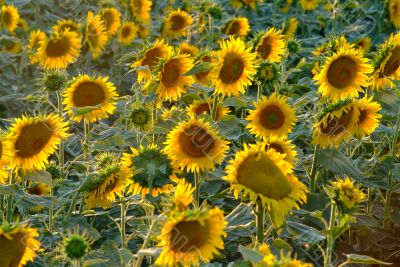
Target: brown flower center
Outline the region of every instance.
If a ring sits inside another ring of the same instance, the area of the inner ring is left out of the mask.
[[[12,22],[12,17],[10,13],[11,12],[5,12],[2,17],[3,23],[5,25],[10,25]]]
[[[358,124],[360,124],[364,122],[367,118],[368,117],[368,113],[366,109],[362,110],[360,110],[360,112]]]
[[[130,36],[131,32],[131,28],[129,26],[125,26],[124,28],[123,26],[122,33],[122,37],[126,38],[126,37]]]
[[[235,21],[231,22],[227,30],[227,35],[238,35],[240,33],[241,25],[239,21]]]
[[[187,155],[194,158],[201,158],[209,155],[209,154],[213,149],[215,145],[215,140],[207,131],[202,128],[198,126],[191,126],[186,129],[180,134],[179,139],[179,145],[182,151]]]
[[[270,37],[267,37],[263,38],[257,49],[257,52],[260,54],[262,59],[266,60],[270,54],[272,49]]]
[[[73,95],[73,103],[74,101],[75,106],[79,107],[94,106],[101,104],[105,99],[105,94],[103,88],[98,84],[92,81],[86,81],[84,82],[79,84],[76,89]]]
[[[61,30],[64,31],[68,29],[71,31],[77,32],[78,30],[78,28],[76,27],[77,26],[71,23],[66,23],[61,26]]]
[[[327,78],[330,84],[337,88],[341,89],[346,87],[353,83],[357,73],[358,69],[357,63],[351,58],[347,56],[342,56],[333,61],[329,67],[327,74]]]
[[[107,11],[102,14],[102,18],[104,22],[104,24],[107,30],[111,30],[110,29],[114,23],[115,22],[114,17],[111,11]]]
[[[285,115],[279,107],[275,105],[269,105],[262,110],[260,114],[259,121],[262,126],[267,129],[275,130],[281,128],[285,121]]]
[[[399,46],[395,48],[390,52],[392,53],[388,61],[385,65],[385,67],[383,73],[386,76],[390,76],[392,75],[399,69],[400,65],[400,46]]]
[[[170,249],[175,252],[186,253],[197,250],[203,246],[208,243],[209,235],[209,226],[206,221],[203,225],[196,221],[182,221],[174,226],[171,232]]]
[[[228,54],[230,55],[226,55],[224,59],[222,68],[221,68],[219,76],[223,83],[227,84],[231,84],[234,83],[241,78],[245,66],[243,61],[241,57],[239,55],[233,54]]]
[[[183,29],[185,25],[185,19],[180,15],[174,15],[170,18],[171,26],[171,30],[174,31],[179,31]]]
[[[51,125],[46,122],[38,122],[38,123],[31,125],[26,126],[22,129],[20,134],[15,144],[16,153],[18,157],[27,158],[31,157],[40,153],[50,140],[53,135],[54,130]]]
[[[63,38],[55,39],[50,39],[46,47],[46,53],[48,57],[60,57],[65,55],[69,52],[71,45],[69,38],[65,36],[61,37]]]
[[[271,148],[277,151],[278,153],[282,154],[286,153],[285,152],[281,145],[280,145],[276,143],[271,143],[267,145],[266,148],[271,149]]]
[[[321,124],[320,128],[322,133],[326,135],[330,135],[334,136],[339,134],[345,131],[350,124],[354,113],[354,109],[350,108],[347,112],[343,112],[341,116],[341,117],[328,120],[326,125],[325,126]]]
[[[163,55],[163,54],[160,48],[152,48],[145,53],[144,58],[142,62],[142,66],[144,66],[148,65],[150,70],[153,71],[155,66],[156,66],[159,61],[159,60]]]
[[[180,64],[180,60],[178,59],[171,59],[164,65],[162,73],[162,82],[166,88],[177,86],[176,85],[179,81],[179,79],[181,75]]]
[[[99,44],[100,35],[102,35],[103,34],[99,31],[97,29],[93,23],[89,23],[89,24],[87,27],[87,34],[86,32],[88,42],[89,42],[92,47],[97,47]]]

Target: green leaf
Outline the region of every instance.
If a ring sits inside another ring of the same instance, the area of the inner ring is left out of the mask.
[[[373,258],[365,255],[351,254],[346,254],[347,258],[346,262],[343,263],[339,266],[344,266],[348,264],[352,264],[356,263],[363,264],[379,264],[386,265],[390,265],[393,263],[384,262]]]
[[[320,165],[324,168],[334,173],[341,175],[346,175],[351,177],[360,179],[364,178],[364,176],[355,163],[355,162],[338,151],[336,150],[321,150],[318,157]]]
[[[314,228],[300,223],[294,222],[288,222],[287,224],[287,228],[289,232],[293,237],[296,241],[302,244],[310,243],[313,244],[323,241],[326,237]]]
[[[0,194],[7,195],[12,195],[16,193],[18,189],[18,186],[14,184],[10,185],[4,185],[0,184]]]
[[[75,116],[84,115],[85,115],[91,112],[91,111],[95,110],[99,108],[99,105],[97,105],[95,106],[76,107],[72,107],[71,109],[73,112]]]
[[[46,171],[42,170],[43,171],[40,171],[28,173],[24,176],[23,175],[23,180],[29,180],[40,183],[44,183],[50,186],[52,186],[52,177],[50,173]]]
[[[108,259],[103,259],[99,258],[97,259],[90,259],[85,261],[83,266],[86,267],[92,266],[104,263],[106,263],[110,260]]]
[[[253,263],[259,263],[263,259],[263,255],[256,251],[252,249],[245,247],[241,245],[239,245],[239,251],[242,255],[244,259],[252,262]]]
[[[89,190],[91,190],[101,182],[102,178],[100,177],[98,172],[92,172],[94,173],[90,173],[85,179],[81,185],[78,190],[81,192],[91,191]]]
[[[118,250],[120,257],[122,265],[126,265],[130,263],[128,262],[131,262],[134,256],[128,249],[124,248]]]
[[[186,73],[185,72],[184,76],[190,76],[194,75],[198,73],[205,72],[211,70],[212,67],[210,63],[208,62],[203,62],[201,63],[196,65],[190,70]]]

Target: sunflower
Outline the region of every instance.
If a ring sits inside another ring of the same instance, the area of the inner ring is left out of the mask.
[[[295,111],[289,104],[286,97],[274,93],[268,98],[264,96],[262,98],[258,103],[254,103],[257,109],[251,110],[247,118],[248,121],[250,121],[247,127],[251,133],[255,135],[259,138],[275,137],[284,137],[288,135],[292,130],[297,120],[295,113]]]
[[[155,264],[159,266],[176,266],[181,263],[184,266],[198,266],[201,261],[206,263],[213,259],[214,255],[218,254],[218,250],[224,248],[223,236],[226,237],[225,229],[227,225],[223,212],[217,207],[212,209],[206,209],[189,211],[176,214],[168,219],[162,228],[161,239],[158,246],[162,247],[162,251]]]
[[[381,109],[381,104],[372,101],[372,97],[370,98],[365,97],[354,102],[360,113],[358,121],[356,125],[355,131],[355,135],[362,138],[366,135],[370,135],[379,125],[379,121],[382,116],[378,113]]]
[[[297,150],[296,152],[295,147],[292,143],[291,140],[288,140],[277,137],[270,137],[272,138],[268,138],[265,142],[264,145],[266,150],[272,149],[279,153],[280,154],[284,155],[284,160],[290,163],[291,165],[296,166],[297,162]]]
[[[275,256],[271,251],[268,245],[264,243],[259,245],[256,249],[256,250],[260,255],[261,253],[262,258],[259,262],[255,263],[253,263],[252,267],[308,267],[313,267],[313,265],[309,263],[303,263],[302,261],[295,259],[290,258],[290,253],[286,255],[282,253],[281,253],[280,257],[275,257]]]
[[[295,17],[291,17],[285,22],[285,26],[283,32],[283,33],[285,36],[285,40],[287,41],[292,39],[295,37],[296,31],[297,31],[299,22],[297,18]]]
[[[89,48],[92,54],[93,59],[96,59],[100,57],[107,44],[109,37],[107,33],[107,29],[100,15],[95,15],[90,10],[87,15],[86,34],[85,39],[89,46]]]
[[[317,8],[319,4],[320,0],[300,0],[300,5],[303,10],[313,10]]]
[[[231,0],[230,2],[232,6],[232,7],[237,8],[243,8],[241,7],[246,6],[252,9],[255,9],[257,7],[257,3],[261,3],[265,0]]]
[[[116,34],[121,24],[121,13],[116,8],[112,7],[108,8],[104,8],[100,10],[99,14],[104,23],[105,28],[108,35],[110,37]]]
[[[177,38],[181,36],[185,36],[187,33],[188,27],[192,25],[193,21],[192,17],[186,12],[179,9],[175,11],[172,11],[164,20],[164,21],[162,29],[162,33],[163,35],[168,37]]]
[[[140,194],[144,200],[146,194],[151,194],[154,198],[160,194],[172,192],[173,188],[172,182],[175,178],[171,161],[166,154],[164,154],[156,145],[152,144],[145,147],[141,146],[139,149],[131,148],[131,153],[123,153],[122,166],[123,172],[131,182],[128,191],[135,195]]]
[[[10,225],[5,222],[0,228],[0,266],[10,266],[20,267],[24,266],[29,262],[35,260],[36,256],[36,252],[40,250],[41,243],[37,239],[39,236],[37,229],[29,227],[25,225],[17,225],[19,224]]]
[[[188,54],[190,57],[195,58],[200,52],[199,48],[196,48],[198,47],[192,45],[187,42],[181,42],[178,48],[178,53],[181,54]]]
[[[118,36],[118,40],[121,44],[126,45],[130,45],[137,36],[138,30],[138,28],[136,24],[135,23],[128,21],[124,21],[126,22],[123,22],[120,28]]]
[[[80,231],[78,227],[77,227],[72,230],[68,229],[66,234],[62,235],[63,239],[58,249],[62,254],[64,258],[72,262],[78,262],[83,259],[87,255],[90,250],[90,246],[95,241],[91,238],[86,230]]]
[[[60,33],[56,33],[42,41],[40,46],[38,50],[38,54],[40,58],[39,63],[46,69],[64,69],[70,64],[74,62],[79,57],[81,45],[81,41],[76,32],[66,30]]]
[[[281,13],[286,14],[284,13],[288,13],[290,9],[292,4],[293,4],[293,0],[287,0],[284,2],[286,2],[280,9]]]
[[[204,114],[210,114],[213,103],[214,102],[210,99],[206,99],[208,100],[197,100],[192,103],[188,108],[188,114],[191,116],[198,116]],[[226,115],[230,113],[230,110],[226,107],[221,104],[218,104],[216,112],[216,121],[221,121]]]
[[[274,87],[274,85],[278,83],[280,75],[278,66],[274,63],[268,63],[264,61],[261,61],[258,67],[257,74],[257,80],[264,83],[270,85],[268,86]]]
[[[187,210],[189,206],[193,203],[194,199],[193,194],[195,190],[191,183],[188,182],[184,179],[179,179],[178,183],[175,189],[173,196],[173,201],[174,209],[172,210],[180,212]]]
[[[285,215],[289,213],[294,208],[299,208],[298,203],[305,203],[307,188],[293,174],[292,165],[284,160],[285,155],[279,153],[272,149],[265,150],[265,145],[261,144],[248,145],[244,143],[244,150],[237,152],[234,159],[231,160],[225,170],[227,175],[222,178],[230,182],[235,198],[238,198],[241,192],[249,197],[252,202],[256,202],[257,198],[261,200],[262,205],[267,207],[274,222],[278,228],[283,224]]]
[[[194,83],[195,79],[191,76],[185,76],[186,73],[193,68],[193,60],[187,54],[181,55],[176,55],[170,54],[161,64],[159,74],[158,72],[157,79],[158,85],[156,90],[156,94],[162,99],[168,101],[173,101],[178,99],[182,94],[186,92],[186,87]]]
[[[400,1],[398,0],[389,0],[388,4],[389,14],[390,21],[393,23],[396,28],[400,28]]]
[[[166,145],[164,149],[165,153],[169,156],[175,166],[184,170],[197,173],[204,170],[211,170],[215,168],[215,164],[221,164],[227,152],[229,143],[221,139],[215,129],[207,122],[200,119],[191,118],[187,121],[181,123],[170,132],[167,136]]]
[[[29,194],[37,196],[49,196],[50,192],[50,186],[44,183],[32,183],[28,189],[26,190]],[[42,206],[35,206],[31,208],[30,207],[30,211],[36,213],[41,211],[45,208]]]
[[[254,50],[261,59],[266,60],[272,63],[276,63],[281,61],[282,56],[285,52],[285,39],[284,41],[285,36],[280,32],[282,31],[276,29],[272,27],[268,31],[257,37],[254,46]]]
[[[153,124],[152,111],[151,109],[144,107],[137,107],[132,110],[129,116],[129,122],[137,129],[141,130],[146,131],[150,130]]]
[[[19,40],[7,40],[6,44],[3,45],[2,50],[3,51],[6,53],[17,54],[21,51],[21,44]]]
[[[64,122],[57,114],[49,114],[43,116],[27,117],[23,115],[21,118],[15,119],[14,123],[10,126],[7,145],[10,149],[11,158],[10,159],[10,166],[14,168],[20,168],[26,172],[44,169],[48,162],[48,157],[53,154],[62,140],[68,137],[68,123]]]
[[[29,27],[28,24],[24,18],[19,18],[17,25],[17,28],[22,29],[24,31],[28,31]]]
[[[173,51],[172,47],[165,43],[164,44],[164,40],[158,40],[150,47],[146,48],[146,50],[142,53],[137,61],[130,66],[134,68],[137,67],[141,67],[148,66],[150,70],[145,70],[143,69],[137,70],[138,76],[138,81],[141,82],[150,80],[152,76],[151,74],[155,69],[155,68],[159,63],[160,59],[164,59]]]
[[[326,112],[319,120],[314,126],[313,137],[313,143],[318,145],[324,148],[329,147],[337,147],[343,142],[348,141],[352,137],[355,132],[358,121],[360,117],[360,110],[356,107],[352,101],[347,101],[346,103],[340,104],[333,109]]]
[[[210,65],[210,69],[198,72],[195,75],[196,81],[201,84],[206,86],[210,85],[211,81],[211,76],[212,70],[211,72],[211,67]],[[213,60],[212,55],[207,54],[198,59],[198,63],[208,63],[211,65],[212,65]]]
[[[130,5],[133,15],[136,19],[137,21],[144,22],[144,23],[149,22],[150,18],[150,14],[152,5],[152,1],[150,0],[130,0]]]
[[[58,33],[62,32],[66,30],[74,32],[78,35],[79,38],[81,38],[82,34],[82,28],[81,24],[78,23],[71,19],[66,19],[62,20],[58,20],[56,24],[52,27],[54,32],[57,33]]]
[[[374,89],[384,90],[386,87],[393,88],[395,84],[393,81],[400,80],[400,32],[395,35],[392,34],[386,42],[382,44],[375,58],[374,63],[374,70],[372,75],[371,86]]]
[[[221,50],[217,51],[215,54],[216,59],[213,63],[213,68],[211,76],[212,79],[215,84],[215,93],[229,96],[233,95],[236,96],[240,93],[244,93],[246,86],[250,85],[254,74],[256,74],[255,63],[256,54],[251,52],[251,48],[246,48],[244,41],[238,38],[229,37],[231,38],[220,43]]]
[[[83,118],[89,122],[93,122],[97,120],[106,118],[113,113],[116,107],[115,101],[118,96],[115,86],[110,82],[108,81],[108,77],[91,77],[85,74],[86,75],[80,75],[74,78],[65,92],[63,104],[65,105],[65,109],[68,113],[70,117],[79,122]],[[74,115],[74,109],[80,108],[84,108],[85,106],[93,109],[84,115]]]
[[[369,51],[371,47],[371,38],[368,36],[358,40],[355,44],[357,48],[361,49],[364,53]]]
[[[41,42],[45,41],[47,37],[46,38],[46,34],[42,31],[40,30],[36,30],[31,32],[29,38],[27,47],[29,54],[30,63],[33,64],[38,63],[40,60],[40,56],[38,52],[39,49],[41,45]]]
[[[333,199],[341,212],[348,213],[356,211],[359,205],[366,199],[366,195],[361,191],[359,185],[355,185],[353,181],[348,177],[343,178],[345,179],[339,179],[336,181],[332,182],[330,190],[333,191]]]
[[[0,184],[4,184],[8,183],[8,178],[9,174],[7,169],[9,164],[9,160],[11,156],[9,146],[8,148],[8,143],[6,139],[6,134],[4,133],[0,133]]]
[[[369,86],[369,78],[368,76],[373,70],[372,66],[368,63],[368,59],[362,57],[357,50],[346,46],[344,46],[335,53],[327,58],[320,71],[314,75],[314,79],[319,86],[318,90],[324,98],[327,98],[335,102],[339,100],[343,100],[349,97],[357,97],[362,90],[362,86]]]
[[[243,36],[247,36],[250,30],[250,25],[248,19],[245,17],[236,17],[238,18],[234,18],[227,22],[224,28],[223,33],[227,35]]]
[[[12,33],[18,26],[18,24],[20,17],[18,10],[14,5],[3,5],[1,8],[0,19],[2,27],[4,27],[8,31]]]

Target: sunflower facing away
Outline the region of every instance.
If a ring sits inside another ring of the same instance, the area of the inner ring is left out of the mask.
[[[267,207],[274,222],[278,228],[283,224],[285,215],[289,213],[294,208],[299,208],[298,203],[305,203],[307,188],[293,174],[292,165],[283,159],[285,155],[279,153],[272,149],[266,150],[264,144],[256,144],[248,146],[246,143],[243,150],[236,153],[235,158],[231,160],[225,170],[227,174],[224,179],[230,182],[235,198],[238,198],[242,191],[244,196],[248,195],[251,201],[255,203],[258,198],[261,200],[262,205]]]
[[[63,20],[58,20],[56,24],[56,25],[53,26],[53,30],[55,33],[59,33],[66,30],[77,33],[78,37],[81,38],[82,34],[82,28],[81,24],[78,23],[71,19],[65,19]]]
[[[174,55],[170,54],[162,63],[157,78],[158,85],[156,90],[156,94],[163,100],[168,101],[173,101],[178,99],[182,94],[186,92],[186,87],[194,83],[195,79],[191,76],[185,76],[186,73],[193,68],[194,64],[192,59],[187,54],[181,55]]]
[[[285,52],[285,43],[284,36],[281,31],[274,28],[270,28],[267,32],[262,34],[256,38],[256,41],[254,47],[255,51],[261,59],[266,60],[272,63],[276,63],[281,61],[282,56]]]
[[[3,5],[1,8],[0,18],[1,20],[1,24],[3,28],[7,29],[7,31],[12,32],[17,28],[20,17],[18,10],[14,5]]]
[[[400,1],[398,0],[389,0],[388,4],[389,14],[390,21],[393,23],[396,28],[400,28]]]
[[[81,230],[77,227],[73,229],[68,229],[66,234],[62,234],[63,239],[59,246],[58,250],[59,250],[64,258],[69,260],[71,262],[76,264],[72,265],[80,265],[76,263],[80,261],[87,255],[90,250],[90,246],[95,241],[91,238],[86,230]]]
[[[344,46],[331,56],[327,58],[320,71],[315,74],[314,79],[319,86],[318,90],[323,97],[335,102],[339,100],[343,100],[349,97],[357,97],[362,90],[361,87],[365,87],[369,85],[369,79],[368,74],[372,73],[373,67],[368,63],[368,59],[361,56],[359,51],[348,46]]]
[[[320,0],[300,0],[300,5],[303,10],[313,10],[317,8],[319,4]]]
[[[215,168],[215,164],[221,164],[228,150],[228,142],[221,139],[216,131],[209,123],[199,119],[192,118],[187,121],[181,123],[167,135],[166,145],[164,149],[165,153],[169,156],[175,166],[183,170],[185,169],[190,172],[198,172],[205,170],[211,170]]]
[[[207,114],[210,115],[213,103],[212,99],[209,99],[205,100],[197,100],[192,103],[188,108],[188,114],[191,116],[199,116],[203,114]],[[217,107],[216,116],[215,120],[217,121],[221,121],[225,116],[226,115],[230,113],[230,110],[226,107],[219,103]]]
[[[360,39],[355,43],[356,47],[360,49],[365,53],[369,51],[371,47],[371,38],[367,36],[368,37],[365,37],[361,39]]]
[[[100,15],[95,15],[90,10],[87,15],[86,34],[85,39],[89,46],[93,59],[96,59],[100,57],[107,44],[109,37],[107,33],[107,29]]]
[[[59,33],[54,34],[42,41],[40,46],[38,52],[40,59],[39,63],[46,69],[64,69],[70,64],[76,61],[80,54],[81,42],[76,32],[66,30]]]
[[[8,143],[6,140],[6,135],[5,133],[1,133],[0,136],[0,184],[4,184],[8,183],[8,172],[7,168],[9,164],[9,160],[11,156],[10,154],[10,150],[8,147]]]
[[[118,36],[118,40],[121,44],[126,45],[130,45],[137,36],[138,30],[138,28],[136,24],[132,22],[128,21],[124,21],[126,22],[123,22],[119,30]]]
[[[290,140],[283,139],[279,137],[271,137],[266,140],[264,144],[266,150],[271,149],[272,149],[279,153],[280,154],[284,155],[284,160],[290,163],[291,165],[296,166],[297,162],[297,152],[295,149],[295,147]]]
[[[140,147],[139,149],[131,148],[132,153],[124,153],[122,160],[122,169],[127,178],[131,180],[130,186],[128,191],[135,195],[140,194],[144,199],[147,194],[150,194],[155,197],[163,193],[168,193],[173,190],[172,181],[175,179],[171,160],[157,146],[152,144],[146,147]]]
[[[33,64],[38,63],[40,60],[40,55],[38,52],[39,49],[41,45],[41,42],[45,41],[47,37],[46,38],[46,34],[42,31],[40,30],[36,30],[31,32],[29,38],[27,47],[29,54],[30,63]]]
[[[212,79],[215,84],[215,93],[229,96],[233,95],[235,96],[245,92],[245,88],[250,85],[254,75],[256,74],[255,63],[256,54],[251,52],[251,48],[246,48],[244,41],[238,38],[229,37],[231,39],[220,42],[221,49],[215,53],[216,60],[213,62]]]
[[[67,111],[70,117],[76,121],[80,122],[83,118],[89,122],[93,122],[97,120],[106,118],[115,111],[116,105],[115,101],[118,96],[116,89],[112,83],[108,81],[108,77],[91,77],[85,74],[75,77],[72,81],[69,87],[65,90],[63,103],[65,106],[65,111]],[[84,115],[75,115],[74,109],[86,107],[94,108]]]
[[[108,36],[110,37],[116,34],[121,24],[121,13],[116,8],[112,7],[110,8],[104,8],[100,10],[99,14],[104,23]]]
[[[10,128],[8,138],[11,158],[10,159],[10,166],[14,168],[20,168],[26,172],[44,169],[48,162],[48,157],[55,152],[60,142],[68,136],[68,123],[64,122],[57,114],[49,114],[43,116],[27,117],[23,115],[21,118],[16,118]]]
[[[236,17],[238,18],[234,18],[227,22],[223,31],[225,35],[245,36],[249,33],[250,29],[250,25],[248,19],[245,17]]]
[[[157,40],[152,46],[148,48],[142,53],[137,61],[131,65],[131,68],[148,66],[150,70],[137,70],[138,76],[137,78],[139,82],[147,81],[151,79],[152,75],[151,74],[155,69],[161,59],[165,59],[172,51],[172,47],[165,43],[164,44],[164,40]]]
[[[162,28],[162,33],[163,35],[168,37],[177,38],[183,36],[187,34],[188,27],[192,25],[193,21],[192,17],[186,12],[179,9],[175,11],[172,11],[165,19]]]
[[[364,136],[372,134],[379,125],[380,118],[383,116],[378,113],[381,109],[381,104],[372,101],[372,97],[370,98],[365,97],[354,102],[360,113],[358,121],[356,125],[355,131],[355,135],[361,138],[365,137]]]
[[[258,103],[254,103],[256,107],[256,109],[249,112],[247,119],[249,123],[247,127],[251,133],[255,135],[259,138],[264,138],[276,136],[281,138],[287,136],[292,130],[297,120],[295,113],[295,111],[289,104],[286,97],[274,93],[268,98],[264,96]]]
[[[150,21],[150,15],[152,4],[152,0],[130,0],[130,5],[133,15],[136,19],[138,21],[146,23]]]
[[[0,228],[0,266],[15,267],[20,267],[24,266],[29,262],[35,260],[36,256],[36,252],[40,250],[41,243],[37,239],[39,236],[37,229],[29,227],[25,225],[17,225],[19,224],[9,225],[8,223],[4,223]]]
[[[178,266],[179,263],[185,266],[197,266],[202,262],[208,262],[213,259],[214,255],[218,254],[218,250],[224,248],[223,238],[226,236],[225,229],[227,225],[223,212],[219,208],[205,209],[182,212],[168,218],[162,229],[161,240],[157,246],[162,247],[162,251],[155,263],[158,266]]]

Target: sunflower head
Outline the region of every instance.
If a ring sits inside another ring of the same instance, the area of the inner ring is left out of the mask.
[[[353,181],[347,177],[343,179],[339,179],[333,182],[328,190],[330,192],[332,199],[336,204],[340,211],[345,214],[352,213],[358,210],[359,205],[366,199],[366,195],[362,192],[359,185],[355,185]]]
[[[398,0],[389,0],[388,3],[389,16],[390,20],[396,28],[400,29],[400,1]]]
[[[56,69],[51,69],[53,70],[48,70],[44,72],[42,77],[39,81],[39,85],[44,89],[49,92],[54,92],[58,91],[63,90],[64,87],[67,80],[67,73],[64,71]]]
[[[262,61],[259,66],[257,72],[256,80],[257,80],[263,83],[268,83],[266,84],[272,85],[276,84],[279,79],[279,74],[280,76],[279,70],[277,65],[273,63],[269,63]]]
[[[290,140],[286,140],[278,137],[270,137],[272,138],[268,138],[264,144],[266,150],[272,149],[276,151],[278,153],[284,155],[284,160],[290,163],[291,165],[296,166],[297,162],[297,152],[295,149],[295,147]]]
[[[13,39],[5,41],[5,43],[2,48],[2,51],[6,53],[14,54],[18,54],[21,50],[21,42],[17,39]]]
[[[33,183],[26,189],[27,193],[32,195],[39,196],[48,196],[50,193],[50,186],[44,183]],[[30,212],[35,213],[42,211],[45,208],[42,206],[35,206],[30,208]]]
[[[65,19],[63,20],[58,20],[56,24],[56,25],[53,26],[53,30],[55,33],[59,33],[67,30],[70,31],[74,32],[79,36],[77,37],[81,38],[82,32],[82,25],[79,23],[78,23],[71,19]]]
[[[296,34],[298,27],[299,22],[297,18],[295,17],[291,17],[285,22],[284,26],[283,33],[285,37],[285,40],[289,40],[294,38]]]
[[[371,38],[368,36],[358,40],[355,44],[357,48],[361,49],[364,53],[368,52],[371,48]]]
[[[102,20],[103,20],[108,36],[112,36],[116,34],[121,24],[121,13],[116,8],[112,7],[108,8],[105,8],[101,9],[99,13]]]
[[[303,10],[309,11],[313,10],[317,8],[321,0],[300,0],[300,5]]]
[[[189,27],[192,25],[193,21],[192,17],[186,12],[179,9],[175,11],[172,11],[164,20],[164,22],[162,28],[162,33],[163,35],[169,37],[176,38],[187,35],[188,26]]]
[[[137,25],[135,23],[128,21],[124,21],[126,22],[123,22],[119,30],[118,39],[119,42],[124,45],[130,45],[137,36],[138,30],[139,30]]]
[[[234,18],[227,22],[223,30],[223,33],[227,35],[244,36],[245,36],[249,33],[250,29],[250,25],[248,19],[245,17],[236,17],[238,18]]]
[[[188,108],[188,114],[195,117],[204,114],[210,115],[213,103],[214,102],[210,99],[205,99],[207,100],[197,100],[192,103]],[[219,103],[217,107],[215,120],[217,121],[221,121],[226,115],[230,113],[230,110],[226,107]]]
[[[132,13],[135,19],[140,22],[147,23],[149,22],[150,18],[150,13],[152,5],[152,0],[130,0],[130,5]]]
[[[189,206],[193,203],[194,199],[193,194],[195,189],[192,185],[192,184],[188,182],[184,179],[180,179],[175,189],[173,196],[173,211],[176,211],[181,212],[187,210]]]
[[[61,243],[59,248],[64,257],[71,262],[75,262],[80,260],[84,258],[87,253],[89,252],[91,244],[93,243],[93,239],[90,237],[86,231],[80,231],[78,227],[73,229],[74,230],[68,229],[66,234],[63,237],[62,243]]]
[[[18,26],[18,24],[20,17],[18,10],[14,5],[3,5],[1,8],[0,18],[1,26],[4,27],[8,31],[12,33]]]
[[[89,49],[94,59],[98,59],[101,55],[108,41],[109,37],[107,33],[107,29],[100,15],[95,15],[90,10],[87,15],[85,40],[89,46]]]
[[[295,39],[292,39],[287,42],[287,47],[288,51],[290,54],[294,54],[298,53],[301,49],[301,45],[300,41],[299,41]]]
[[[39,30],[36,30],[31,32],[29,38],[27,47],[29,54],[30,63],[33,64],[38,63],[40,60],[40,56],[38,52],[39,47],[41,46],[41,42],[43,42],[47,37],[45,33],[43,31]]]
[[[196,48],[198,47],[192,45],[187,42],[181,42],[178,49],[179,50],[178,54],[188,54],[190,57],[195,58],[200,52],[199,48]]]
[[[4,184],[8,183],[8,179],[9,175],[8,169],[9,161],[11,156],[10,152],[11,152],[8,146],[10,142],[7,142],[7,134],[4,132],[0,132],[0,184]]]
[[[280,62],[283,54],[285,53],[285,48],[286,44],[285,43],[284,36],[281,31],[274,28],[270,28],[269,30],[264,33],[261,33],[256,36],[253,43],[254,43],[253,49],[257,53],[258,57],[262,59],[273,63],[276,62]]]
[[[142,130],[147,129],[152,125],[152,119],[151,110],[150,110],[147,108],[143,107],[139,107],[132,110],[129,117],[130,121],[134,127]]]

